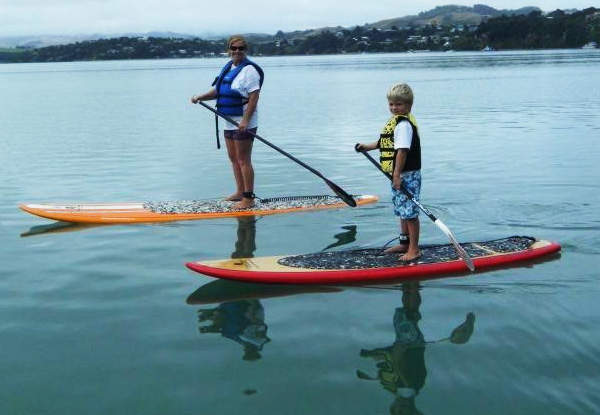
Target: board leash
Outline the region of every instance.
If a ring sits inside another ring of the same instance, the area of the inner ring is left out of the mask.
[[[327,199],[329,200],[334,199],[343,200],[337,196],[327,195],[303,195],[301,196],[287,196],[283,197],[263,198],[255,198],[262,203],[283,202],[305,200],[322,200]]]

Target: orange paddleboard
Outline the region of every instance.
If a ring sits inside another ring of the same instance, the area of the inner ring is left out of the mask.
[[[20,204],[19,208],[29,213],[45,218],[60,221],[77,223],[116,224],[158,222],[209,219],[244,216],[258,216],[316,210],[341,208],[348,206],[337,196],[320,195],[318,196],[295,196],[264,199],[256,199],[254,208],[247,209],[233,209],[233,203],[222,199],[191,200],[181,201],[136,203],[92,204]],[[354,196],[358,206],[377,202],[377,197],[373,195]]]

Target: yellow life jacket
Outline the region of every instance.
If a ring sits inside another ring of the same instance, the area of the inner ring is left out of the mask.
[[[418,170],[421,168],[421,160],[420,141],[418,133],[418,129],[415,117],[410,113],[407,115],[394,115],[388,120],[381,133],[378,143],[378,147],[380,151],[380,162],[383,172],[392,173],[394,169],[396,155],[396,151],[394,147],[394,132],[398,123],[404,120],[408,121],[413,128],[413,135],[411,145],[403,171]]]

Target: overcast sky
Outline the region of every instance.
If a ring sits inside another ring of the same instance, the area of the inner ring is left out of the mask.
[[[234,33],[261,33],[274,34],[279,30],[290,31],[332,26],[352,27],[390,18],[417,14],[441,5],[456,4],[473,6],[473,1],[414,0],[410,2],[395,0],[262,0],[236,1],[211,0],[0,0],[0,36],[45,35],[81,35],[98,33],[104,34],[132,32],[167,31],[182,33],[226,35]],[[562,10],[574,8],[581,10],[592,6],[600,8],[593,0],[484,0],[477,2],[499,9],[516,9],[526,6],[536,6],[545,11]]]

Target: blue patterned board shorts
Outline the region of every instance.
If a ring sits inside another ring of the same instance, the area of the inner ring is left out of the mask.
[[[392,201],[394,208],[394,214],[402,219],[407,219],[419,217],[419,209],[415,203],[414,203],[399,190],[397,190],[392,187]],[[416,199],[419,200],[421,187],[421,170],[413,170],[415,171],[403,172],[402,175],[402,184],[409,192],[413,194]]]

